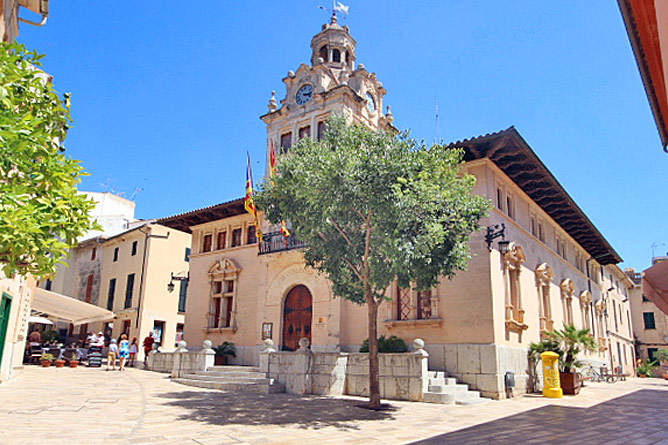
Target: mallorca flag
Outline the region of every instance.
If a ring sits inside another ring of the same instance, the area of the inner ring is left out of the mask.
[[[256,236],[261,244],[262,240],[262,233],[258,223],[258,218],[257,209],[254,203],[253,196],[253,183],[251,165],[250,155],[251,154],[247,153],[248,158],[248,162],[246,176],[246,195],[244,200],[244,204],[245,210],[253,216],[254,220],[254,224],[256,231]]]
[[[270,151],[269,155],[270,165],[270,176],[272,180],[276,175],[276,158],[273,138],[270,141]],[[281,226],[280,233],[286,238],[290,236],[290,232],[287,228],[284,220],[281,220]]]

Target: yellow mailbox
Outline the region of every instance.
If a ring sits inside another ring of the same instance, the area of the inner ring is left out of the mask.
[[[563,398],[563,391],[560,386],[560,381],[558,360],[559,356],[557,353],[549,351],[543,353],[540,355],[542,360],[543,366],[544,383],[543,388],[543,396],[550,398]]]

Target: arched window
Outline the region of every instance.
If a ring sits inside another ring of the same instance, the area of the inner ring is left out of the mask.
[[[347,50],[345,52],[345,62],[348,67],[352,68],[352,61],[350,56],[350,52]]]
[[[540,332],[542,338],[545,332],[553,330],[553,323],[550,300],[550,285],[554,275],[551,267],[545,263],[543,263],[536,268],[535,272],[536,280],[536,284],[538,292],[539,304],[540,326]]]
[[[333,49],[332,52],[332,62],[336,62],[337,63],[341,62],[341,55],[339,50],[337,49]]]
[[[207,326],[208,329],[215,329],[228,328],[236,330],[236,306],[237,284],[238,276],[241,270],[231,259],[223,258],[212,265],[208,272],[210,287],[210,307]]]
[[[322,58],[323,62],[327,62],[328,58],[328,54],[327,46],[325,45],[321,47],[319,51],[319,57]]]
[[[506,326],[508,330],[520,333],[528,328],[524,321],[524,309],[522,309],[521,288],[520,276],[522,265],[526,259],[526,257],[522,247],[511,242],[508,252],[503,255],[505,285],[506,301]]]

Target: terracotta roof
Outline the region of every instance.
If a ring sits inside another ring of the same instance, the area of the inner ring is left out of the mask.
[[[505,130],[453,143],[448,146],[465,148],[464,161],[488,158],[506,174],[566,232],[595,259],[601,264],[615,264],[622,261],[622,259],[541,161],[513,126]]]
[[[217,220],[241,214],[245,212],[244,203],[244,198],[239,198],[234,200],[210,206],[156,220],[156,223],[189,233],[191,233],[190,227],[208,222]]]

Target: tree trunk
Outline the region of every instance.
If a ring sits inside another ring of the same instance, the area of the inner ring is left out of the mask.
[[[377,333],[377,324],[378,304],[371,295],[367,295],[368,317],[369,351],[369,394],[370,398],[369,405],[369,409],[379,409],[381,404],[379,378],[378,336]]]

